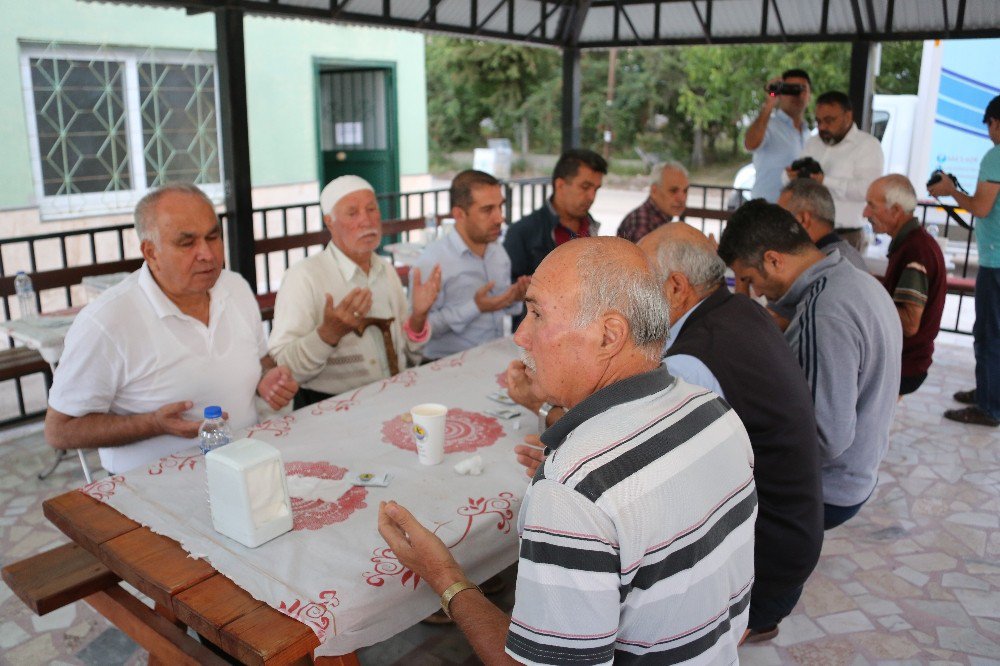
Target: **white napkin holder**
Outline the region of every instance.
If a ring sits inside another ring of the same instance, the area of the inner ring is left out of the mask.
[[[208,452],[205,457],[210,504],[213,526],[216,531],[250,548],[254,548],[292,529],[293,519],[283,463],[279,451],[265,442],[245,438]]]

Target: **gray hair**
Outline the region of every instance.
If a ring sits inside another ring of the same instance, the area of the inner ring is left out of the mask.
[[[608,261],[605,248],[598,244],[593,244],[582,251],[576,263],[580,286],[579,309],[575,323],[576,327],[585,327],[607,311],[615,311],[623,315],[628,322],[634,344],[645,351],[651,360],[659,359],[669,331],[669,308],[662,294],[660,285],[651,271],[644,267]]]
[[[915,210],[917,203],[917,197],[911,182],[904,176],[900,174],[890,174],[880,179],[884,196],[886,207],[890,208],[894,205],[898,205],[906,214],[912,215]]]
[[[679,171],[684,174],[685,177],[689,177],[689,173],[684,165],[678,161],[674,160],[669,160],[658,164],[651,171],[652,184],[659,184],[662,179],[663,172],[671,169]]]
[[[725,264],[715,251],[701,243],[695,243],[684,240],[672,240],[660,243],[653,262],[657,277],[661,284],[667,281],[671,273],[678,272],[684,275],[693,288],[700,292],[713,290],[723,281],[726,268]]]
[[[163,196],[170,193],[186,194],[200,198],[214,211],[216,206],[207,195],[194,184],[186,183],[175,183],[165,185],[144,195],[137,204],[134,211],[134,222],[137,235],[140,241],[150,241],[154,243],[158,243],[158,234],[155,211],[157,205]]]
[[[787,192],[791,194],[790,204],[793,214],[808,212],[814,217],[833,228],[836,219],[835,206],[832,196],[827,187],[810,178],[796,178],[791,181],[782,189],[782,193]]]

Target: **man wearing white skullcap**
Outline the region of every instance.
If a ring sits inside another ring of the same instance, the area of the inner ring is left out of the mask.
[[[407,298],[393,264],[374,253],[381,240],[381,215],[372,185],[360,177],[348,175],[332,180],[321,192],[320,204],[324,222],[332,238],[325,250],[298,262],[285,273],[276,301],[269,352],[290,368],[302,388],[295,404],[299,407],[390,376],[406,366],[407,359],[415,360],[431,333],[427,315],[439,292],[441,277],[440,267],[435,265],[425,282],[417,269],[412,274],[412,311],[408,309]]]

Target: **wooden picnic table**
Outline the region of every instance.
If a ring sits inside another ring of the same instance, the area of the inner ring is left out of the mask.
[[[79,491],[71,491],[43,502],[44,515],[73,541],[93,555],[119,577],[155,601],[155,612],[124,587],[113,585],[85,597],[88,603],[150,653],[150,664],[185,664],[226,663],[217,650],[246,664],[261,665],[296,664],[355,665],[359,662],[353,653],[340,657],[313,658],[312,652],[321,642],[309,627],[257,600],[215,570],[207,561],[190,557],[176,541],[154,533],[111,507]],[[185,632],[189,626],[212,644],[215,650],[197,642]]]

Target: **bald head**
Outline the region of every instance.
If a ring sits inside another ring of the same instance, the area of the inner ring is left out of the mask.
[[[863,213],[871,223],[876,233],[886,233],[894,238],[903,226],[912,218],[917,202],[917,197],[911,183],[905,176],[898,174],[889,174],[873,181],[866,194],[866,206]]]
[[[872,186],[879,188],[889,206],[898,205],[908,216],[912,216],[917,204],[917,197],[914,189],[910,181],[906,176],[899,174],[889,174],[873,181]]]
[[[669,328],[669,315],[659,291],[659,286],[646,255],[632,242],[616,237],[594,237],[577,239],[559,246],[542,262],[533,279],[552,276],[558,279],[566,290],[577,292],[576,326],[583,327],[609,311],[617,311],[627,320],[635,347],[647,349],[657,358]]]

